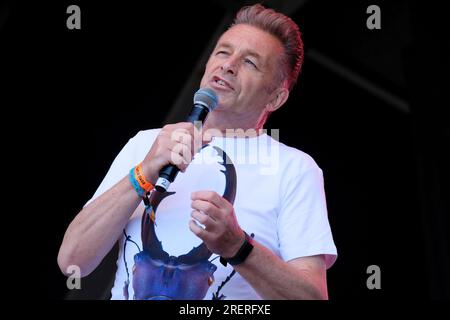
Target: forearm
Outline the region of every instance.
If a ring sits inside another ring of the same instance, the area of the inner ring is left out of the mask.
[[[305,269],[304,270],[296,268],[281,259],[268,249],[254,240],[254,248],[244,263],[234,266],[235,270],[244,278],[245,278],[263,299],[293,299],[297,300],[308,299],[327,299],[326,280],[316,274],[312,274],[309,270]]]
[[[82,276],[86,276],[94,270],[114,245],[121,234],[130,217],[133,213],[141,200],[129,182],[128,177],[124,177],[121,181],[81,210],[69,226],[65,234],[58,256],[58,263],[62,271],[65,273],[69,265],[76,265],[80,267]]]
[[[114,186],[84,208],[75,218],[69,226],[64,237],[58,256],[58,263],[63,273],[67,273],[67,266],[76,265],[80,267],[82,276],[87,275],[94,270],[117,241],[126,225],[142,199],[138,195],[131,183],[130,183],[128,175]],[[193,152],[196,148],[191,148],[191,141],[194,141],[194,131],[197,130],[192,123],[183,122],[164,126],[153,143],[151,148],[141,163],[141,174],[149,184],[154,185],[161,169],[168,164],[176,165],[182,171],[186,170],[188,164],[192,160]],[[180,152],[187,149],[190,153]]]

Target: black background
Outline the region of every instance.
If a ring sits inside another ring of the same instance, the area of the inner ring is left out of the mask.
[[[300,25],[306,50],[317,50],[406,102],[410,112],[401,111],[385,100],[307,56],[298,83],[285,106],[272,115],[265,127],[280,129],[280,141],[309,153],[324,171],[330,222],[339,255],[337,262],[328,272],[329,297],[334,300],[446,299],[450,298],[448,221],[449,207],[449,128],[446,110],[449,104],[443,88],[448,88],[448,41],[444,31],[444,10],[436,5],[404,1],[392,2],[338,2],[310,0],[291,16]],[[58,269],[56,256],[66,228],[75,215],[93,194],[116,155],[127,141],[141,129],[160,127],[203,50],[226,11],[235,11],[244,1],[208,1],[164,2],[59,1],[40,3],[7,2],[2,8],[0,31],[4,85],[1,103],[13,114],[2,121],[17,124],[4,135],[20,137],[15,146],[26,153],[19,156],[33,176],[33,184],[38,201],[34,206],[40,222],[32,251],[43,271],[39,273],[40,296],[49,299],[106,299],[114,269],[114,251],[93,274],[83,280],[83,291],[67,292],[65,278]],[[382,14],[382,30],[368,30],[366,7],[371,4],[379,4]],[[81,30],[68,30],[66,9],[72,3],[81,7]],[[380,266],[382,290],[367,290],[367,267],[373,264]],[[17,203],[25,208],[27,202]]]

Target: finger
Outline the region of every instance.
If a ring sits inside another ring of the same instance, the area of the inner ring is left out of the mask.
[[[178,129],[185,129],[189,131],[193,126],[193,124],[185,121],[186,122],[180,122],[173,124],[166,124],[162,129],[165,131],[171,132]]]
[[[181,129],[176,132],[174,131],[172,139],[172,141],[175,141],[181,143],[185,145],[189,148],[191,155],[192,156],[200,150],[202,146],[201,135],[200,131],[199,130],[193,127],[193,133],[190,132],[185,129]]]
[[[191,162],[193,156],[191,151],[190,147],[186,145],[181,143],[177,143],[177,144],[173,146],[170,148],[172,152],[174,152],[180,155],[189,163]]]
[[[214,204],[208,201],[202,200],[194,200],[193,202],[192,200],[191,206],[193,209],[201,211],[210,216],[214,217],[218,216],[217,210],[218,212],[220,208],[215,206]]]
[[[181,142],[185,144],[190,144],[192,139],[192,136],[190,131],[186,129],[182,128],[178,128],[171,133],[171,139],[172,141]]]
[[[207,190],[205,191],[198,191],[191,193],[191,199],[194,200],[201,200],[209,202],[218,208],[221,208],[229,203],[221,196],[215,192],[213,191]]]
[[[171,163],[176,166],[181,170],[179,171],[185,172],[186,168],[187,168],[188,162],[179,154],[175,152],[171,151],[170,158],[170,163]]]
[[[210,230],[215,227],[215,221],[212,217],[205,213],[201,211],[197,210],[193,210],[191,213],[191,217],[201,224],[206,228],[209,230]]]
[[[212,141],[212,136],[207,137],[203,136],[202,139],[201,143],[201,147],[202,147],[208,144]]]
[[[203,228],[199,226],[195,220],[191,219],[189,222],[189,229],[198,237],[204,241],[206,240],[207,236],[207,232]]]
[[[203,134],[202,138],[205,143],[211,142],[211,141],[213,137],[212,133],[208,130],[206,130]]]
[[[181,143],[177,141],[172,137],[172,133],[170,132],[161,132],[159,135],[161,138],[159,142],[162,146],[166,147],[171,150],[176,144]]]
[[[177,128],[180,128],[185,129],[190,132],[193,133],[194,124],[190,122],[184,121],[186,122],[180,122],[177,124]]]

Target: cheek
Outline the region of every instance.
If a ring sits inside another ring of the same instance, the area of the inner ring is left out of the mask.
[[[245,99],[251,99],[249,100],[258,99],[258,97],[261,93],[259,89],[258,90],[259,86],[255,83],[253,79],[245,79],[245,80],[241,82],[241,90],[243,94]]]
[[[246,87],[245,94],[242,95],[245,100],[245,103],[249,105],[253,105],[258,106],[265,105],[267,98],[267,93],[266,89],[262,86],[259,86],[251,85]]]
[[[207,65],[206,65],[204,73],[200,83],[200,86],[203,87],[207,83],[213,69],[213,63],[210,61],[208,61]]]
[[[200,88],[206,87],[205,86],[207,82],[207,77],[205,75],[207,74],[205,73],[200,82]]]

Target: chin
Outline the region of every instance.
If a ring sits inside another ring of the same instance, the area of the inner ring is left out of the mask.
[[[219,102],[217,107],[223,109],[229,109],[233,107],[236,103],[234,96],[233,96],[229,94],[217,91],[216,91],[218,98]]]
[[[219,99],[219,104],[217,106],[214,110],[214,112],[217,111],[224,111],[231,110],[231,108],[229,104],[224,103],[220,103],[220,96]]]

